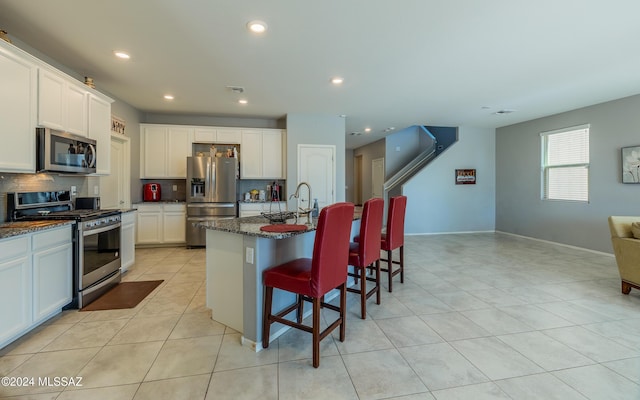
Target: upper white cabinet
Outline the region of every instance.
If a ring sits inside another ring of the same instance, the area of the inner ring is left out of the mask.
[[[6,42],[0,40],[0,86],[4,95],[0,96],[0,141],[6,145],[0,147],[0,172],[25,173],[35,173],[35,131],[37,116],[37,66],[26,55]]]
[[[88,98],[88,136],[97,141],[97,158],[96,173],[100,175],[109,175],[111,171],[110,165],[111,157],[111,103],[102,99],[94,94],[90,94]]]
[[[284,170],[283,131],[276,129],[246,129],[242,131],[241,156],[241,179],[284,179]]]
[[[194,136],[193,143],[209,143],[232,144],[241,144],[241,128],[223,128],[200,126],[196,126],[194,129]]]
[[[60,73],[44,68],[40,68],[38,74],[38,125],[55,129],[66,131],[78,135],[87,136],[88,106],[87,102],[88,94],[88,90],[79,83],[76,84]]]
[[[193,127],[141,124],[141,152],[140,157],[141,167],[141,179],[169,178],[186,179],[186,157],[191,156],[191,148],[193,141]]]

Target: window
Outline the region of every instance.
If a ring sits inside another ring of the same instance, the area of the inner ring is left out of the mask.
[[[584,125],[564,129],[541,133],[542,145],[542,198],[546,200],[567,200],[588,202],[589,139],[589,125]]]

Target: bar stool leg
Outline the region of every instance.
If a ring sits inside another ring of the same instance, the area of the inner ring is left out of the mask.
[[[320,322],[321,298],[313,298],[313,317],[312,330],[313,352],[313,367],[318,368],[320,361]]]
[[[345,316],[346,312],[346,297],[347,293],[346,286],[346,282],[340,286],[340,311],[339,311],[341,323],[340,326],[340,341],[344,343],[346,331],[346,320]]]
[[[403,245],[399,247],[400,259],[400,282],[403,283],[404,283],[404,251],[404,247]]]
[[[359,272],[358,272],[361,276],[360,290],[361,300],[361,319],[366,319],[366,311],[367,291],[367,286],[366,281],[367,283],[366,274],[366,267],[364,268],[360,268],[358,267]]]
[[[388,282],[389,286],[388,291],[392,293],[392,250],[388,250],[387,253],[387,266],[388,272],[387,270],[388,276]]]
[[[380,261],[378,258],[375,263],[376,283],[375,281],[376,287],[376,304],[380,305],[381,301],[381,291],[380,287],[381,275],[380,265]]]
[[[265,288],[265,298],[263,318],[262,347],[266,349],[269,345],[270,327],[271,323],[270,319],[271,315],[272,299],[273,291],[273,287],[267,286]]]
[[[302,295],[297,295],[297,309],[296,313],[297,323],[302,323],[303,315],[304,304],[304,300]]]

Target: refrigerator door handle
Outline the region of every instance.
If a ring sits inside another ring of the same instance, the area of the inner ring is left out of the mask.
[[[210,175],[211,191],[210,197],[211,201],[216,201],[217,196],[216,179],[216,164],[215,159],[212,159],[210,171]]]

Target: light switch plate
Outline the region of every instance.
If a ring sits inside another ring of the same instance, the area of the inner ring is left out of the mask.
[[[254,262],[254,248],[248,247],[246,249],[246,262],[250,264],[253,264]]]
[[[71,196],[76,196],[77,194],[77,187],[75,186],[71,186],[70,190],[71,192]]]

